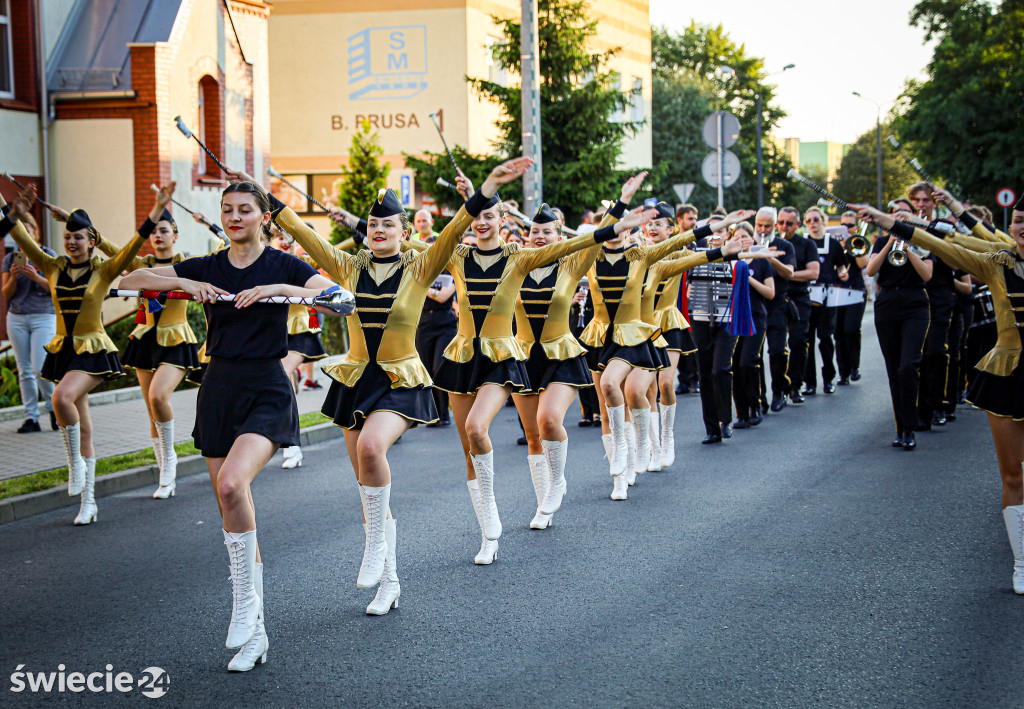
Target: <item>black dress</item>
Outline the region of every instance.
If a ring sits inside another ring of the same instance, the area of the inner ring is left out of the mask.
[[[280,362],[287,352],[287,321],[289,305],[283,304],[257,304],[241,309],[226,301],[204,306],[208,323],[207,352],[211,358],[199,391],[193,436],[196,446],[205,457],[226,457],[236,439],[243,434],[255,433],[282,447],[299,445],[298,411],[292,387]],[[267,247],[253,263],[242,270],[231,265],[227,249],[204,257],[189,259],[173,266],[178,276],[214,285],[234,294],[256,286],[281,283],[302,287],[317,271],[296,257]]]

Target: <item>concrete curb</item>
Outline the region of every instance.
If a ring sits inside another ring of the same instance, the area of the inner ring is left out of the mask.
[[[142,398],[141,388],[136,386],[119,389],[93,393],[89,395],[90,406],[99,406],[112,403],[134,400]],[[0,409],[0,422],[23,419],[25,415],[24,406],[19,405]],[[41,414],[46,415],[40,403]]]
[[[80,496],[68,496],[66,484],[58,487],[8,498],[0,500],[0,525],[64,507],[79,505]],[[142,487],[155,486],[160,478],[156,465],[147,465],[101,476],[96,479],[95,497],[99,498]],[[323,423],[300,430],[300,445],[307,446],[341,437],[342,429],[331,423]],[[207,472],[205,460],[202,456],[194,455],[179,459],[176,475],[180,478]]]

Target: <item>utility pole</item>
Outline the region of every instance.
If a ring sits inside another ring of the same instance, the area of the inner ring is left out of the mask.
[[[522,141],[524,155],[533,158],[534,164],[525,174],[523,178],[524,214],[533,215],[543,201],[542,144],[539,88],[540,88],[539,64],[537,53],[539,45],[537,19],[537,0],[521,0],[521,105]]]

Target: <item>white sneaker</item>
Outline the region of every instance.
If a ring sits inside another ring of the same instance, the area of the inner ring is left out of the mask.
[[[283,448],[283,456],[282,469],[293,469],[302,466],[303,460],[303,454],[300,446],[292,446]]]

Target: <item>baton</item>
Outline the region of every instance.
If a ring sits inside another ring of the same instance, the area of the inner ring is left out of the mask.
[[[340,287],[337,291],[324,295],[323,294],[312,297],[284,296],[275,296],[258,299],[256,303],[271,304],[299,304],[314,308],[319,312],[329,315],[347,315],[355,311],[355,299],[352,293]],[[150,300],[155,300],[161,303],[171,300],[195,300],[194,296],[182,291],[135,290],[120,289],[110,289],[108,297],[140,298]],[[223,302],[233,302],[238,296],[234,294],[219,295],[216,300]]]
[[[187,126],[180,115],[175,117],[175,122],[178,129],[185,137],[194,139],[199,145],[215,163],[226,174],[230,174],[230,171],[218,158]]]
[[[33,198],[41,205],[48,209],[52,213],[57,213],[59,210],[53,205],[41,199],[37,195]],[[27,187],[7,172],[3,172],[2,176],[9,180],[23,190],[29,189]]]

